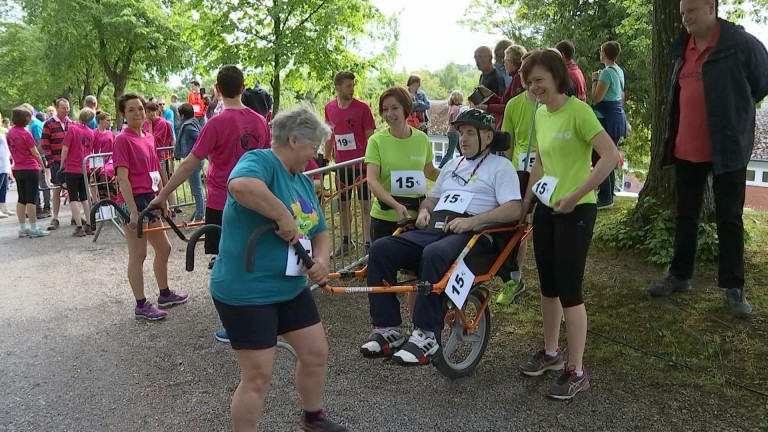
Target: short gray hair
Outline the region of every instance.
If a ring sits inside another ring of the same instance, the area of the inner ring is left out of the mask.
[[[301,103],[296,107],[289,110],[280,112],[271,122],[272,130],[272,147],[275,148],[283,146],[287,144],[292,135],[300,142],[305,143],[319,140],[321,144],[325,143],[331,136],[331,128],[317,115],[312,106],[307,103]]]
[[[96,97],[92,95],[89,95],[84,98],[84,104],[85,106],[90,108],[95,107],[98,105],[98,101]]]

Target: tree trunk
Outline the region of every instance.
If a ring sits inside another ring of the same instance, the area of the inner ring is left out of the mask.
[[[648,226],[662,209],[675,209],[676,194],[674,186],[674,169],[662,167],[663,145],[669,122],[666,103],[670,90],[670,81],[673,65],[673,59],[669,52],[672,43],[682,30],[678,2],[667,0],[653,0],[653,14],[652,83],[652,126],[651,161],[647,178],[644,186],[639,195],[638,204],[632,214],[633,220],[641,226]],[[710,179],[707,186],[702,207],[703,220],[711,219],[714,214],[714,204]]]
[[[122,130],[123,120],[123,115],[119,112],[118,105],[118,101],[121,96],[125,93],[125,89],[127,85],[127,77],[125,78],[120,78],[113,80],[112,85],[113,83],[114,90],[113,94],[116,114],[117,119],[115,124],[115,128],[114,132],[118,132]]]

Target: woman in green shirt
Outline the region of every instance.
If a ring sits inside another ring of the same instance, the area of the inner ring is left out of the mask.
[[[583,362],[587,330],[587,315],[582,296],[583,275],[597,212],[594,189],[605,179],[618,161],[618,151],[589,106],[576,98],[565,95],[569,85],[568,69],[561,55],[554,50],[536,50],[525,59],[522,68],[523,79],[542,106],[535,114],[535,136],[538,148],[523,206],[525,211],[533,202],[535,196],[538,202],[533,218],[533,234],[534,250],[541,288],[541,308],[543,317],[544,347],[536,352],[521,368],[523,373],[530,376],[539,376],[548,370],[561,370],[566,366],[558,345],[561,316],[565,317],[569,355],[566,371],[548,390],[548,396],[558,399],[571,399],[578,391],[589,389],[589,380]],[[594,148],[601,158],[592,170],[591,153]]]
[[[366,150],[367,178],[369,189],[375,197],[371,209],[372,241],[392,234],[396,229],[398,220],[416,216],[420,203],[427,191],[427,179],[435,181],[440,173],[433,163],[434,156],[431,143],[426,134],[408,125],[407,120],[412,111],[412,99],[406,87],[394,86],[384,91],[379,99],[379,112],[389,127],[371,136]]]

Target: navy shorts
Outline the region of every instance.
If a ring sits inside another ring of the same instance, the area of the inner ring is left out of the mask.
[[[214,298],[213,301],[217,310],[222,323],[227,332],[232,348],[236,350],[255,350],[268,349],[276,346],[278,335],[307,328],[317,324],[321,321],[314,299],[309,289],[304,289],[299,295],[285,302],[263,305],[232,306],[219,301]]]
[[[60,186],[65,183],[64,172],[59,172],[61,168],[61,161],[54,161],[49,165],[51,176],[51,183],[54,185]]]
[[[139,194],[134,196],[135,204],[136,202],[137,210],[140,212],[147,208],[149,204],[156,196],[154,193],[146,193],[144,194]],[[157,221],[160,219],[159,215],[153,212],[147,214],[146,219],[148,223],[152,223]],[[126,203],[124,201],[120,206],[130,218],[130,211]]]

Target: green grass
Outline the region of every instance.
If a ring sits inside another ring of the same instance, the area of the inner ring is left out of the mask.
[[[768,278],[768,257],[765,246],[768,235],[768,212],[745,212],[745,223],[753,236],[746,250],[746,281],[748,297],[754,308],[754,316],[746,321],[730,317],[723,300],[723,293],[717,287],[717,264],[713,262],[698,263],[693,281],[694,293],[659,300],[651,300],[644,290],[663,275],[663,269],[649,263],[643,255],[632,251],[619,251],[593,243],[588,262],[584,281],[585,303],[588,311],[590,332],[585,359],[587,364],[627,376],[631,380],[647,386],[669,387],[692,386],[710,394],[725,405],[740,404],[760,413],[762,421],[768,426],[766,407],[767,398],[737,387],[734,382],[768,394],[768,375],[765,366],[768,351],[768,295],[763,287]],[[506,307],[494,306],[497,332],[510,334],[516,338],[536,341],[541,339],[541,318],[538,309],[538,279],[530,250],[523,271],[529,290],[514,304]],[[634,205],[634,199],[619,199],[617,208],[599,212],[598,224],[610,218],[611,214]],[[565,345],[564,329],[561,333],[561,344]],[[667,361],[653,357],[650,353],[665,357]],[[627,347],[616,340],[647,352]]]

